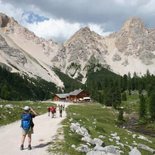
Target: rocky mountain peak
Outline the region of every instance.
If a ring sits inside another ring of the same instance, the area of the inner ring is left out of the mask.
[[[0,27],[6,27],[10,19],[8,16],[2,13],[0,13]]]
[[[83,33],[90,33],[91,31],[89,27],[85,27],[81,28],[78,32]]]
[[[91,31],[89,27],[86,27],[82,28],[75,33],[70,39],[66,41],[64,45],[66,46],[67,45],[79,42],[88,43],[92,43],[94,44],[95,42],[103,39],[103,37],[102,37],[98,34],[93,31]]]
[[[14,18],[10,17],[9,17],[3,13],[0,13],[0,28],[4,28],[9,26],[7,25],[12,25],[17,24],[17,22]]]
[[[93,31],[88,27],[83,27],[78,31],[69,39],[65,43],[61,45],[54,43],[52,40],[48,41],[44,39],[37,37],[35,34],[19,24],[13,19],[4,14],[0,14],[0,34],[2,34],[2,38],[0,38],[0,44],[3,48],[2,51],[5,51],[0,55],[1,61],[10,67],[12,67],[6,62],[10,61],[13,66],[17,66],[18,70],[24,71],[29,74],[32,73],[45,79],[49,81],[52,76],[52,81],[58,84],[63,85],[59,80],[55,74],[51,69],[53,66],[58,68],[61,71],[74,78],[80,78],[83,83],[85,82],[88,69],[93,65],[99,64],[103,67],[110,68],[114,72],[122,75],[128,73],[128,72],[132,73],[136,72],[140,74],[146,73],[146,70],[149,69],[150,73],[155,74],[155,68],[154,70],[155,60],[155,29],[145,28],[143,23],[141,19],[135,17],[130,19],[126,21],[120,31],[114,33],[109,36],[105,37],[102,36]],[[40,63],[37,67],[39,69],[32,68],[31,58],[35,58],[33,64]],[[14,61],[15,52],[18,58]],[[11,51],[10,47],[14,53],[8,52],[6,51]],[[23,52],[23,57],[19,55]],[[13,56],[10,54],[14,54]],[[24,59],[26,56],[26,60]]]
[[[133,29],[138,29],[142,30],[145,29],[143,21],[139,18],[137,17],[131,17],[133,18],[128,18],[130,19],[126,21],[123,26],[121,30],[129,31]]]
[[[89,27],[86,27],[82,28],[75,33],[65,44],[69,43],[70,42],[75,42],[73,41],[77,40],[82,37],[82,38],[85,37],[86,37],[91,34],[91,31]]]

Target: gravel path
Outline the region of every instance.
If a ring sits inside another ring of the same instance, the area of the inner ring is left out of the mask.
[[[63,117],[61,118],[59,117],[59,113],[57,110],[56,118],[53,118],[49,117],[47,113],[36,117],[35,119],[34,117],[34,125],[35,123],[34,130],[34,134],[32,134],[32,150],[29,150],[27,149],[28,141],[26,137],[25,142],[25,148],[22,152],[20,149],[21,135],[20,121],[17,121],[8,125],[0,127],[0,154],[3,155],[48,155],[47,148],[48,150],[48,147],[52,141],[52,138],[56,135],[57,131],[58,128],[61,127],[61,121],[66,117],[66,113],[64,111],[63,113]]]

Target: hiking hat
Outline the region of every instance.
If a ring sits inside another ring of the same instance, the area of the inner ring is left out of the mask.
[[[29,106],[25,106],[23,109],[26,111],[30,110],[30,107]]]

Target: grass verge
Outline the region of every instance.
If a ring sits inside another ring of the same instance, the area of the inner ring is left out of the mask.
[[[76,148],[80,146],[80,144],[87,144],[80,139],[83,138],[70,130],[70,126],[72,122],[77,122],[88,130],[92,138],[97,138],[101,135],[105,137],[102,139],[106,145],[114,145],[119,147],[122,152],[123,155],[124,155],[128,154],[130,150],[128,146],[136,146],[136,144],[144,144],[150,147],[155,149],[155,138],[145,136],[150,142],[147,141],[139,138],[139,134],[132,133],[125,129],[117,127],[116,125],[117,113],[114,109],[110,108],[103,107],[102,105],[98,104],[84,104],[80,105],[72,105],[67,108],[67,117],[63,123],[63,133],[64,137],[60,139],[59,140],[59,135],[54,141],[52,146],[49,151],[50,151],[56,154],[63,155],[82,155],[86,154],[76,151]],[[111,133],[117,133],[117,135],[121,138],[118,142],[112,137]],[[142,154],[143,155],[150,155],[153,153],[139,149]],[[58,134],[62,135],[62,132]],[[90,148],[92,147],[94,146],[90,146]]]
[[[21,114],[23,111],[23,109],[22,108],[27,105],[28,106],[32,107],[37,113],[42,114],[46,112],[47,112],[47,108],[49,105],[53,105],[50,103],[37,102],[27,101],[0,101],[0,126],[5,125],[20,119],[21,115]]]

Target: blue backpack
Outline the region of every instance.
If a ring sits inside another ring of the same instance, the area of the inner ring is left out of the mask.
[[[29,130],[31,126],[32,118],[31,114],[29,113],[24,113],[23,115],[22,113],[21,120],[21,127],[25,130]]]

